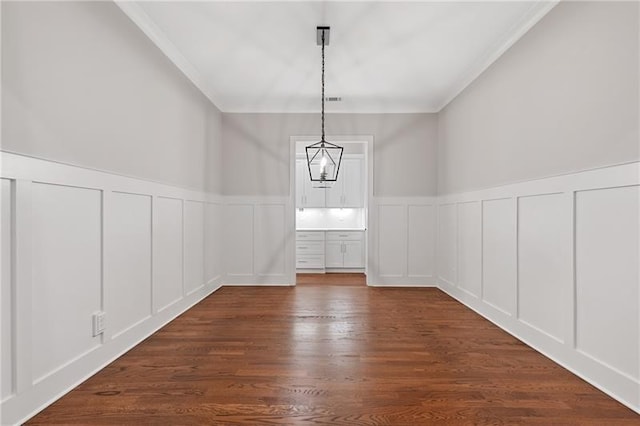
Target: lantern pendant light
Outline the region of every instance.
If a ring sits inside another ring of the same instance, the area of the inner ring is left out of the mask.
[[[321,122],[322,132],[320,141],[306,147],[306,154],[309,174],[313,187],[322,188],[330,188],[337,180],[343,152],[343,148],[325,140],[325,118],[324,114],[325,96],[325,46],[329,44],[329,35],[330,27],[324,26],[317,26],[317,44],[322,46],[322,87],[321,110]]]

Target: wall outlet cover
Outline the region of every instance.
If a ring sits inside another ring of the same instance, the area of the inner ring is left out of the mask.
[[[98,335],[103,333],[105,329],[106,323],[106,314],[103,312],[95,312],[92,317],[93,329],[93,336],[98,336]]]

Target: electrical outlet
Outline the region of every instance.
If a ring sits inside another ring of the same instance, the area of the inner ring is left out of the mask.
[[[106,314],[103,312],[95,312],[92,317],[93,323],[93,336],[98,336],[98,335],[103,333],[105,329],[106,323],[105,325],[106,317],[105,319]]]

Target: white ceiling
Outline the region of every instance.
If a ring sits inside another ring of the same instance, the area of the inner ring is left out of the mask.
[[[318,112],[320,105],[320,47],[316,45],[316,25],[331,25],[330,45],[326,49],[326,96],[341,96],[343,102],[327,104],[327,112],[435,112],[440,110],[557,3],[542,1],[409,2],[265,1],[211,1],[205,2],[144,1],[117,3],[123,10],[223,112]]]

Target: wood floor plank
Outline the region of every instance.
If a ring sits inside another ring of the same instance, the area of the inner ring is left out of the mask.
[[[562,368],[438,290],[430,289],[367,288],[361,275],[348,276],[343,283],[337,273],[326,278],[303,276],[298,287],[229,287],[221,289],[188,311],[36,416],[27,424],[179,425],[200,424],[229,425],[284,424],[371,425],[487,424],[640,425],[640,416]]]

